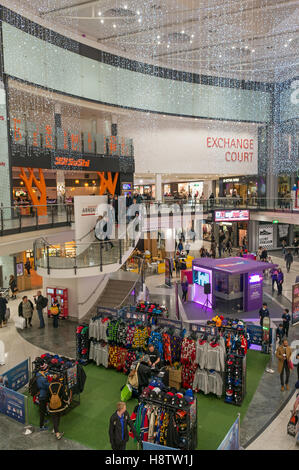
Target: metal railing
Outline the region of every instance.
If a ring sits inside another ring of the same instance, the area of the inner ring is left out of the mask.
[[[133,227],[137,220],[132,220],[129,225],[124,237],[100,241],[94,241],[87,243],[77,243],[73,241],[52,245],[43,238],[36,240],[33,245],[35,264],[36,267],[46,269],[49,275],[53,269],[73,269],[76,276],[78,270],[84,268],[91,268],[98,267],[101,273],[104,266],[115,264],[121,265],[126,261],[124,257],[129,250],[134,248],[140,237],[141,231],[135,231]]]
[[[74,209],[72,204],[51,204],[34,206],[36,205],[26,205],[4,206],[1,203],[0,210],[0,236],[37,230],[62,226],[70,226],[74,220]]]

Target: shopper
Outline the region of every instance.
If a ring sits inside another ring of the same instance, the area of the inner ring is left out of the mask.
[[[285,390],[284,386],[286,386],[286,389],[289,390],[289,384],[288,386],[290,371],[289,362],[291,359],[292,351],[288,344],[288,343],[287,339],[283,339],[283,344],[279,346],[276,352],[276,356],[278,359],[278,371],[280,375],[281,385],[281,391]],[[286,376],[284,381],[284,371]]]
[[[259,247],[257,251],[257,256],[261,261],[262,250],[263,252],[262,247]]]
[[[41,291],[38,291],[34,299],[36,306],[37,311],[40,323],[39,329],[41,329],[45,327],[45,324],[43,316],[43,307],[44,309],[47,305],[47,298],[43,297]]]
[[[231,256],[232,250],[232,243],[230,237],[227,241],[226,245],[226,249],[229,255],[230,256]]]
[[[179,252],[181,253],[183,250],[183,246],[182,239],[180,239],[179,242],[178,247],[177,247]]]
[[[31,266],[30,260],[28,258],[24,266],[26,270],[28,275],[30,276]]]
[[[11,292],[11,297],[12,299],[16,299],[16,294],[18,290],[17,288],[17,284],[15,279],[13,275],[10,275],[9,283],[9,287]]]
[[[284,336],[288,338],[289,326],[291,320],[291,317],[289,313],[289,309],[284,309],[282,316],[283,324]]]
[[[183,281],[181,283],[182,290],[183,294],[182,297],[182,301],[185,302],[187,301],[188,288],[189,284],[188,281],[187,276],[184,276]]]
[[[288,251],[285,256],[285,257],[287,272],[290,272],[290,268],[292,263],[293,263],[294,259],[293,261],[293,256],[291,250],[288,250]]]
[[[18,309],[18,313],[20,317],[21,316],[25,318],[25,328],[27,328],[29,323],[30,328],[31,326],[32,328],[32,319],[34,308],[33,303],[29,300],[27,296],[23,296],[22,301],[19,305]]]
[[[266,262],[268,255],[266,248],[263,248],[262,251],[260,259],[261,261]]]
[[[45,362],[40,365],[40,369],[36,376],[37,382],[37,386],[39,390],[39,402],[40,424],[40,431],[48,430],[48,427],[44,425],[45,423],[45,419],[47,411],[47,404],[49,396],[49,383],[47,378],[48,366]]]
[[[262,327],[263,325],[263,321],[265,317],[270,317],[270,316],[266,301],[265,303],[264,301],[262,308],[259,310],[260,324]]]
[[[294,248],[295,246],[295,250],[294,254],[298,256],[298,251],[299,241],[297,237],[295,237],[293,242]]]
[[[68,395],[67,388],[63,382],[63,378],[60,378],[55,374],[49,386],[49,403],[48,407],[50,415],[52,416],[53,426],[54,427],[53,432],[55,435],[57,440],[60,440],[63,436],[64,432],[59,432],[59,428],[60,418],[63,411],[67,409],[71,401],[72,391],[70,391],[70,396]]]
[[[57,299],[55,298],[54,297],[51,308],[51,313],[53,317],[53,326],[54,328],[58,328],[58,323],[60,312],[60,304],[59,304]]]
[[[6,312],[7,304],[8,303],[6,299],[2,296],[2,293],[0,293],[0,328],[6,326],[5,316]]]
[[[287,244],[285,239],[283,239],[281,243],[282,249],[282,253],[285,258],[286,250],[286,246]]]
[[[272,292],[274,292],[275,288],[274,290],[274,285],[276,284],[278,288],[278,283],[277,285],[278,279],[278,272],[277,268],[273,268],[271,271],[272,287]]]
[[[278,295],[282,295],[282,291],[284,279],[284,275],[281,269],[282,268],[278,268],[277,278],[278,294]]]
[[[279,345],[281,345],[283,341],[284,335],[284,330],[283,325],[281,322],[276,330],[276,340],[279,340]]]
[[[179,277],[180,277],[180,268],[181,268],[180,264],[180,260],[178,255],[177,254],[175,258],[175,262],[176,276]]]
[[[126,449],[126,445],[129,439],[128,426],[129,426],[135,438],[141,443],[141,440],[135,429],[133,422],[132,422],[126,409],[126,403],[120,401],[117,405],[117,411],[112,415],[110,419],[109,430],[109,436],[112,450],[118,451]]]
[[[185,245],[185,250],[188,257],[191,247],[191,246],[189,242],[188,241]]]

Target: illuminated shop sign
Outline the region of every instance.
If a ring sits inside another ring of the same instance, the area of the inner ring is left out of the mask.
[[[31,122],[17,118],[11,118],[11,135],[13,144],[25,145],[27,139],[29,146],[51,150],[67,150],[75,152],[83,152],[94,154],[106,154],[118,156],[132,156],[133,150],[133,139],[116,136],[109,136],[88,132],[83,132],[80,130],[73,131],[60,128],[56,128],[49,124],[40,124]]]
[[[230,222],[239,221],[248,221],[249,219],[249,210],[225,210],[221,211],[215,211],[215,222],[227,222],[232,221]]]
[[[252,284],[258,283],[262,282],[263,278],[260,274],[253,274],[249,275],[249,283]]]
[[[55,166],[59,166],[70,167],[68,166],[75,167],[89,167],[90,165],[90,160],[80,159],[77,160],[72,158],[62,157],[55,157],[54,164]]]
[[[123,183],[122,188],[124,190],[131,190],[132,188],[132,184],[130,183]]]
[[[238,183],[240,182],[240,178],[236,177],[237,178],[227,178],[223,179],[223,183]]]

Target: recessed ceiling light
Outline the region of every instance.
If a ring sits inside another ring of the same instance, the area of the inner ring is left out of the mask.
[[[141,23],[142,19],[140,18],[139,17],[138,22]]]
[[[192,33],[191,38],[194,38],[194,34],[193,35]]]
[[[182,29],[181,34],[185,34],[185,31],[183,30]]]
[[[250,52],[254,53],[255,51],[255,49],[251,49],[253,50]]]
[[[102,18],[100,22],[102,23],[100,24],[104,24],[104,20]]]
[[[158,41],[158,45],[162,44],[160,43],[162,42]]]
[[[288,47],[288,44],[286,43],[285,42],[284,47]]]
[[[248,46],[246,44],[245,49],[248,49]]]
[[[168,48],[171,46],[168,44],[167,47]]]
[[[157,39],[160,39],[160,35],[157,35]]]
[[[294,39],[290,38],[289,41],[290,42]]]
[[[192,42],[194,41],[190,40],[190,44],[194,43]]]
[[[235,49],[235,46],[232,46],[232,49]]]
[[[127,10],[128,6],[127,8],[127,5],[124,5],[124,9]]]
[[[221,56],[223,55],[219,54],[219,58],[223,57]]]
[[[140,11],[138,9],[136,13],[138,14],[136,15],[140,15]]]
[[[113,24],[113,28],[116,28],[116,24]]]
[[[101,16],[102,14],[102,12],[100,10],[98,13],[98,16]]]

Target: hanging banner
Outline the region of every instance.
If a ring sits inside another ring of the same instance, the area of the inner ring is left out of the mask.
[[[171,262],[170,258],[165,258],[165,285],[169,287],[173,286],[172,285],[171,278]]]
[[[240,448],[240,416],[238,416],[238,417],[232,426],[217,450],[239,450]]]
[[[29,360],[27,359],[13,368],[9,370],[0,376],[2,379],[1,381],[4,386],[12,390],[16,391],[20,389],[26,385],[29,381]]]
[[[258,246],[263,247],[272,248],[273,246],[273,226],[269,224],[270,225],[260,225],[259,228],[259,239]]]
[[[299,283],[298,283],[294,285],[292,287],[292,325],[299,323]]]
[[[0,413],[4,414],[9,417],[21,423],[25,424],[26,417],[25,414],[25,406],[27,398],[23,395],[17,392],[6,387],[0,386]]]

